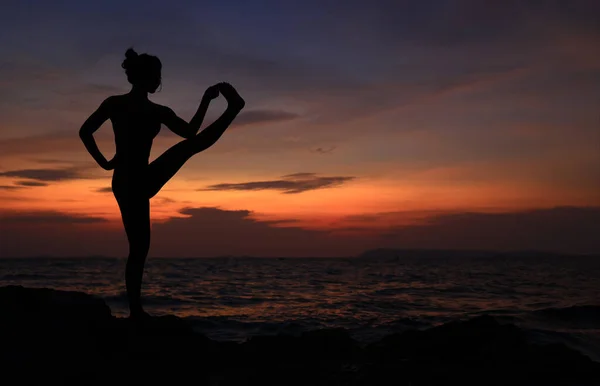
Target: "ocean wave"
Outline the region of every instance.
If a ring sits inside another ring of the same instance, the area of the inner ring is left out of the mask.
[[[2,280],[35,280],[48,279],[48,275],[41,274],[35,273],[18,273],[16,274],[8,274],[2,275]]]
[[[168,295],[143,295],[143,301],[145,305],[152,306],[178,306],[183,305],[196,304],[196,302],[192,300],[188,300],[184,298],[179,297],[175,297]],[[102,296],[102,299],[108,303],[123,303],[127,302],[127,293],[123,291],[117,294]]]

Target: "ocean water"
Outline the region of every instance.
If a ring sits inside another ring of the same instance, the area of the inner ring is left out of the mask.
[[[514,323],[525,329],[533,340],[563,342],[583,352],[596,360],[600,360],[600,258],[588,257],[488,257],[410,258],[393,260],[288,258],[284,259],[250,258],[182,259],[148,259],[143,290],[146,310],[155,315],[173,314],[193,322],[195,329],[215,339],[241,341],[252,335],[287,333],[295,334],[307,330],[328,327],[342,327],[348,329],[355,339],[366,342],[376,340],[387,334],[413,328],[426,328],[454,320],[471,318],[483,314],[494,315],[499,321]],[[125,259],[91,258],[70,259],[38,258],[34,259],[0,259],[0,285],[18,285],[82,291],[104,298],[115,316],[127,316],[124,282]]]

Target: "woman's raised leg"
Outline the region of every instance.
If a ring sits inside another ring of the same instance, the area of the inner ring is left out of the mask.
[[[229,104],[226,110],[218,119],[195,136],[189,139],[184,140],[176,144],[167,150],[149,165],[148,174],[148,197],[150,198],[157,194],[160,190],[177,172],[185,163],[192,156],[210,147],[217,142],[217,141],[237,116],[244,106],[244,101],[230,85],[231,90],[227,89],[221,91],[228,101]]]

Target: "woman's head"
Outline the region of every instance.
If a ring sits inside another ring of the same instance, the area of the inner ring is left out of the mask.
[[[161,71],[162,65],[158,57],[146,54],[139,55],[130,47],[125,54],[126,59],[123,61],[122,66],[126,71],[128,81],[134,86],[139,87],[150,93],[154,93],[161,84]]]

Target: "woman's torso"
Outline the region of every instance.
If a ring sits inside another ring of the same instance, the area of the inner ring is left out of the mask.
[[[159,132],[161,127],[159,112],[160,106],[148,100],[137,100],[129,95],[114,96],[110,118],[114,132],[116,151],[116,160],[113,178],[113,185],[116,180],[137,184],[145,180],[145,175],[149,160],[153,140]]]
[[[161,125],[159,114],[159,106],[148,100],[136,100],[127,95],[116,96],[110,116],[115,137],[116,153],[118,162],[116,168],[136,168],[148,165],[149,158],[153,140],[160,131]]]

